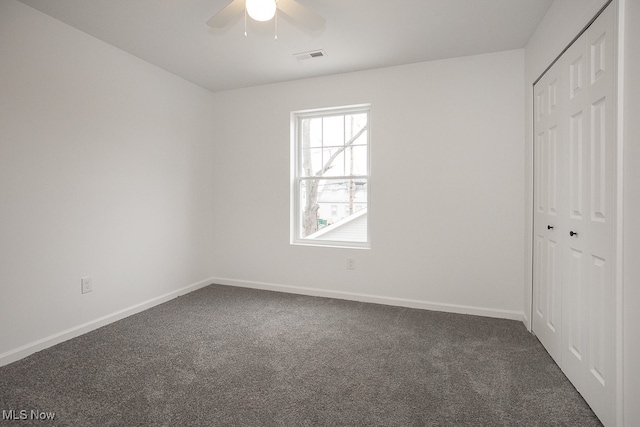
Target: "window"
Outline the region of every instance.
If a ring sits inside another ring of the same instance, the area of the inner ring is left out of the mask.
[[[370,105],[297,112],[292,113],[292,243],[349,247],[370,247],[368,214],[369,208]]]

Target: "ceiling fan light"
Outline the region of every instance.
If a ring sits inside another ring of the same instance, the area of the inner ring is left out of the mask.
[[[276,12],[276,0],[246,0],[246,10],[249,16],[253,19],[257,21],[267,21],[273,18]]]

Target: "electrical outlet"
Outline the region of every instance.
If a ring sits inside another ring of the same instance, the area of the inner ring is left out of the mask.
[[[81,293],[83,294],[87,293],[92,292],[93,288],[92,279],[92,277],[88,276],[89,277],[85,277],[81,278]]]
[[[347,258],[346,263],[346,268],[350,270],[355,270],[355,259],[353,258]]]

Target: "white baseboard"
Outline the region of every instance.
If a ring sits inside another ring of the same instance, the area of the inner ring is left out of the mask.
[[[189,293],[214,283],[215,279],[209,278],[154,298],[148,300],[116,312],[68,329],[22,346],[4,353],[0,354],[0,367],[15,362],[32,354],[73,338],[84,334],[109,324],[151,308],[175,298]]]
[[[333,298],[354,301],[421,309],[453,313],[473,315],[495,318],[514,320],[525,322],[525,317],[524,312],[462,305],[432,302],[419,300],[391,297],[373,295],[349,292],[303,287],[234,279],[218,277],[213,277],[211,283],[248,288],[275,291],[295,294]]]
[[[30,343],[4,353],[0,354],[0,367],[15,362],[32,354],[114,322],[138,313],[175,298],[189,293],[214,283],[224,285],[289,293],[294,294],[324,297],[363,302],[394,306],[473,315],[522,321],[526,319],[524,312],[442,303],[348,292],[277,284],[217,277],[212,277],[110,314]]]

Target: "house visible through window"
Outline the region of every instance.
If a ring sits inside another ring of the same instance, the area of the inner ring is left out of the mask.
[[[292,176],[292,243],[362,247],[369,247],[369,223],[368,219],[369,203],[370,106],[361,106],[298,112],[292,114],[293,125]]]

